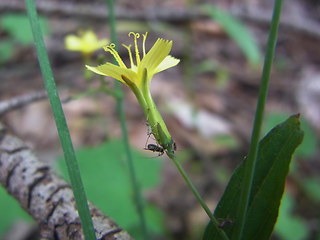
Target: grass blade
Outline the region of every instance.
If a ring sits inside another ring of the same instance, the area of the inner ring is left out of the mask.
[[[41,31],[35,5],[33,0],[25,0],[27,11],[33,34],[35,44],[38,56],[39,62],[43,77],[55,120],[59,136],[63,150],[73,191],[81,222],[85,238],[85,239],[90,240],[96,239],[95,233],[88,205],[86,196],[82,182],[79,169],[67,124],[56,87],[48,56]]]
[[[259,94],[255,117],[247,162],[244,173],[244,181],[242,187],[238,209],[237,220],[233,234],[232,239],[242,239],[243,231],[248,208],[249,200],[251,192],[253,179],[257,157],[258,144],[260,136],[262,125],[265,104],[267,95],[271,69],[272,64],[274,55],[281,12],[282,0],[276,0],[275,2],[272,19],[267,48],[262,76],[261,81],[261,85],[259,90]]]

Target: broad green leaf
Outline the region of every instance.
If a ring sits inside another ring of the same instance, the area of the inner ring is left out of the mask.
[[[0,42],[0,63],[4,62],[8,60],[12,57],[13,53],[13,45],[11,41],[9,40],[4,40]]]
[[[5,30],[18,42],[24,45],[26,45],[32,43],[33,41],[32,30],[31,32],[30,24],[28,18],[26,14],[17,14],[9,13],[7,14],[3,14],[0,19],[0,27],[1,27]],[[49,30],[48,26],[47,21],[45,18],[41,17],[39,19],[41,27],[42,32],[45,36],[49,34]]]
[[[300,156],[306,158],[310,158],[316,154],[317,148],[318,143],[316,134],[312,127],[308,122],[307,120],[302,117],[300,120],[301,124],[301,128],[304,132],[304,140],[301,145],[297,148],[296,152],[296,156]],[[265,121],[264,126],[265,124],[265,130],[264,132],[266,133],[274,126],[285,120],[287,115],[283,113],[279,113],[275,112],[276,113],[271,113],[267,115]]]
[[[320,192],[319,188],[320,184],[320,179],[315,177],[310,177],[302,181],[302,186],[304,190],[308,196],[310,198],[314,201],[320,202]]]
[[[32,222],[32,218],[23,210],[19,204],[16,199],[15,199],[7,193],[5,189],[0,185],[0,215],[0,238],[10,227],[15,221],[20,220],[26,221],[31,223]]]
[[[258,239],[260,240],[269,239],[278,215],[278,210],[284,189],[285,179],[289,170],[290,162],[293,154],[298,145],[302,142],[303,136],[303,132],[300,128],[299,115],[294,115],[283,123],[278,125],[272,129],[270,133],[261,140],[259,144],[256,167],[254,175],[254,179],[248,208],[248,212],[244,229],[243,239]],[[237,211],[238,201],[240,195],[241,185],[243,179],[244,167],[247,161],[244,161],[236,170],[230,180],[226,189],[214,213],[214,215],[221,224],[228,236],[232,236],[232,233]],[[209,223],[202,239],[220,239],[213,225]]]
[[[292,214],[294,206],[294,200],[290,194],[286,192],[283,197],[280,208],[278,220],[275,228],[275,232],[278,237],[283,240],[302,240],[307,238],[308,232],[307,227],[304,221],[300,218]]]
[[[231,15],[224,11],[211,5],[205,5],[202,9],[214,20],[218,22],[235,42],[236,42],[247,58],[252,64],[260,64],[261,56],[259,48],[254,38],[247,28],[241,23],[239,19],[237,19]]]
[[[134,196],[132,190],[132,185],[130,181],[124,148],[122,141],[113,140],[96,147],[88,148],[83,148],[76,151],[78,161],[81,174],[88,199],[94,203],[98,207],[107,215],[113,219],[122,227],[128,231],[131,235],[137,239],[142,239],[139,220],[134,201]],[[149,158],[133,150],[133,160],[137,178],[142,190],[146,190],[156,186],[159,182],[162,163],[162,158]],[[145,202],[145,211],[148,229],[152,234],[161,234],[164,232],[163,225],[163,216],[159,209]],[[67,177],[67,173],[64,161],[62,160],[58,162],[60,167],[63,171],[63,176]]]

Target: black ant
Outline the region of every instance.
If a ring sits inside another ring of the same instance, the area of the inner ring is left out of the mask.
[[[164,148],[160,146],[153,144],[149,144],[146,146],[148,147],[143,149],[148,150],[153,152],[157,152],[160,154],[157,156],[162,156],[164,153]]]
[[[148,136],[145,144],[145,148],[143,149],[148,150],[153,152],[157,152],[160,154],[157,156],[162,156],[164,154],[165,150],[166,149],[162,146],[157,145],[153,144],[149,144],[147,145],[149,138],[153,135],[152,131],[152,127],[150,126],[148,122],[146,122],[147,130],[147,136]],[[177,149],[176,143],[174,142],[173,141],[172,148],[172,152],[176,151]],[[154,137],[153,139],[155,140]]]

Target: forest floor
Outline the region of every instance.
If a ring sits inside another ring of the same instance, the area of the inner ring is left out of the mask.
[[[152,95],[178,147],[177,155],[181,154],[184,165],[211,208],[216,205],[232,172],[247,154],[258,93],[272,10],[270,1],[243,0],[239,1],[206,1],[196,2],[179,0],[169,1],[138,1],[120,0],[116,2],[119,43],[130,44],[132,40],[126,36],[131,31],[143,33],[148,31],[147,50],[159,37],[173,41],[171,55],[182,60],[178,66],[157,74],[151,82]],[[294,207],[291,214],[303,222],[307,233],[304,239],[316,239],[319,230],[320,208],[319,190],[320,182],[319,139],[320,133],[320,5],[317,1],[292,0],[284,2],[266,109],[266,129],[294,114],[300,113],[305,124],[306,132],[304,147],[294,159],[294,167],[287,180],[287,187],[294,202]],[[69,34],[76,34],[81,30],[91,29],[101,38],[110,38],[107,17],[107,8],[104,1],[75,1],[43,0],[39,5],[39,12],[48,21],[49,34],[45,39],[56,82],[62,99],[80,94],[98,85],[98,75],[89,82],[84,79],[85,66],[81,53],[66,51],[63,39]],[[206,225],[207,219],[171,162],[162,155],[164,163],[160,183],[158,187],[146,193],[146,197],[164,212],[168,236],[158,239],[200,239],[196,227]],[[78,148],[98,145],[110,139],[121,138],[121,131],[116,109],[116,101],[112,96],[99,93],[63,103],[74,145]],[[62,152],[48,100],[44,99],[5,114],[0,119],[17,135],[27,142],[43,158],[50,162],[55,160]],[[10,57],[0,62],[0,101],[26,94],[44,91],[44,86],[33,44],[22,44],[14,40],[14,47]],[[250,63],[241,49],[219,24],[195,9],[206,2],[221,8],[235,16],[250,30],[261,52],[260,62],[256,64]],[[146,119],[134,95],[123,85],[125,113],[131,147],[152,158],[157,157],[156,153],[148,153],[144,150],[147,139]],[[4,0],[0,4],[0,20],[6,15],[24,12],[23,2]],[[92,57],[90,65],[97,65],[97,57],[108,54],[99,49]],[[6,29],[0,27],[0,41],[12,38]],[[128,58],[126,49],[119,46],[121,57]],[[309,187],[308,180],[317,182],[318,189]],[[272,239],[287,239],[276,234]],[[108,86],[113,87],[112,79],[107,79]]]

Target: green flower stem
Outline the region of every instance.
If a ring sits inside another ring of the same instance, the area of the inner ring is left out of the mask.
[[[132,156],[132,151],[131,153],[128,137],[127,129],[125,121],[125,117],[123,107],[123,103],[122,98],[117,98],[117,110],[119,117],[121,125],[126,154],[127,156],[127,160],[129,168],[129,173],[134,193],[135,202],[136,204],[141,226],[143,237],[145,240],[149,240],[148,235],[146,224],[142,194],[136,176]],[[113,0],[106,0],[107,5],[109,13],[109,18],[111,35],[111,39],[117,48],[118,44],[116,31],[116,27],[114,11],[114,5]],[[117,92],[122,92],[121,90],[119,81],[115,80],[115,87]]]
[[[32,30],[40,66],[49,98],[56,124],[59,136],[62,146],[71,183],[83,231],[86,240],[92,240],[96,239],[95,233],[88,205],[86,196],[82,182],[79,169],[73,147],[70,135],[59,97],[54,80],[47,53],[43,39],[37,14],[35,5],[33,0],[25,0],[28,15]]]
[[[223,229],[219,228],[218,225],[219,224],[217,220],[212,213],[202,198],[196,188],[191,181],[187,174],[184,170],[182,166],[173,154],[173,157],[169,157],[171,158],[178,169],[180,173],[186,182],[196,198],[206,213],[210,219],[213,225],[215,226],[221,237],[221,239],[227,240],[229,239],[225,232],[224,233]]]
[[[167,150],[168,148],[167,144],[168,145],[172,145],[172,138],[161,115],[158,110],[150,94],[150,92],[148,96],[149,97],[146,97],[149,108],[149,112],[147,116],[147,120],[148,120],[153,131],[157,131],[160,139],[159,141],[160,145],[164,146]],[[161,132],[165,133],[164,134],[164,136],[161,136]],[[161,130],[159,132],[159,125]]]
[[[141,98],[143,98],[146,105],[147,106],[141,105],[143,109],[150,127],[151,127],[152,132],[157,141],[163,148],[167,150],[167,154],[169,152],[173,154],[172,147],[173,142],[170,134],[163,119],[156,106],[151,95],[150,88],[150,79],[148,79],[147,74],[147,69],[144,69],[141,85],[141,94],[142,92]],[[139,103],[140,102],[139,98],[136,93],[137,98],[138,98]]]
[[[147,71],[145,68],[142,78],[141,89],[136,84],[126,77],[122,75],[122,80],[131,88],[144,112],[150,127],[155,138],[158,143],[168,152],[173,154],[172,145],[173,143],[172,138],[153,100],[149,88],[150,84],[147,79]]]
[[[238,207],[238,211],[234,229],[232,239],[237,239],[241,240],[246,219],[247,211],[248,207],[254,174],[257,156],[257,151],[263,119],[264,111],[265,104],[267,95],[271,69],[276,44],[278,28],[281,14],[282,0],[276,0],[275,3],[272,20],[267,47],[263,71],[261,81],[261,86],[259,90],[259,94],[255,117],[253,129],[251,138],[251,142],[248,155],[246,167],[244,173],[244,179],[242,185],[242,190]]]

